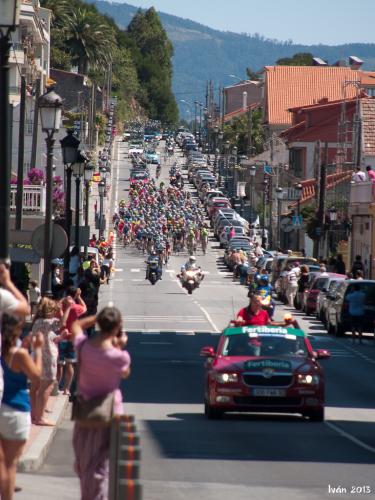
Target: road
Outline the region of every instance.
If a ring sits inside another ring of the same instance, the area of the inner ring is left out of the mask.
[[[350,494],[352,487],[370,487],[371,493],[366,497],[375,498],[374,466],[375,462],[375,347],[372,339],[366,339],[364,345],[352,345],[349,338],[337,339],[328,336],[319,321],[297,313],[302,327],[311,334],[313,346],[331,349],[332,358],[324,361],[327,381],[327,407],[325,423],[311,423],[296,416],[274,415],[228,415],[221,421],[207,421],[203,414],[203,364],[199,356],[201,346],[216,345],[218,333],[247,301],[245,288],[234,282],[222,263],[222,252],[213,240],[206,256],[198,254],[197,261],[207,273],[200,289],[190,296],[180,287],[175,276],[187,256],[173,256],[159,283],[152,287],[145,279],[144,258],[134,249],[116,248],[116,273],[109,285],[101,288],[101,305],[112,302],[121,309],[126,327],[129,332],[129,348],[133,365],[131,378],[123,384],[125,411],[136,416],[142,439],[142,475],[144,486],[144,498],[148,500],[187,500],[192,498],[227,500],[228,496],[234,500],[275,498],[279,500],[322,499],[336,497],[364,497],[361,493]],[[41,471],[36,474],[47,486],[54,481],[56,499],[77,498],[77,483],[71,471],[73,458],[70,445],[71,423],[66,419]],[[115,181],[114,204],[127,195],[129,170],[125,143],[119,143],[113,164]],[[20,480],[31,486],[34,475],[21,475]],[[278,304],[277,314],[280,318],[289,309]],[[29,490],[17,498],[34,499]],[[64,478],[70,486],[64,490]],[[347,495],[341,490],[332,488],[347,488]],[[34,498],[51,498],[40,494]],[[168,173],[163,166],[163,177]]]

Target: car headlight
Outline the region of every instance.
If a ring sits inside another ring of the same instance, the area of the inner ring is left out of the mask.
[[[298,383],[302,384],[311,385],[318,385],[320,380],[318,375],[304,374],[298,374]]]
[[[238,380],[238,375],[235,373],[218,373],[217,372],[216,377],[217,382],[222,383],[226,383],[237,382]]]

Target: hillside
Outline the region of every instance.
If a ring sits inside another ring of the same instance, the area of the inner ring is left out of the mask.
[[[291,56],[297,52],[309,52],[332,63],[340,59],[347,60],[349,55],[356,55],[365,61],[365,68],[370,69],[375,69],[375,44],[351,43],[336,46],[320,45],[308,46],[266,39],[259,35],[239,34],[219,31],[189,20],[159,12],[162,23],[174,47],[174,78],[173,87],[177,99],[193,100],[197,98],[204,99],[205,85],[206,79],[212,79],[217,87],[221,85],[229,85],[235,81],[227,75],[235,74],[245,78],[245,70],[248,66],[257,71],[265,65],[272,65],[278,58]],[[111,3],[101,0],[93,0],[99,11],[112,17],[121,28],[126,28],[138,8],[125,3]],[[186,110],[186,105],[182,105],[182,115]],[[249,23],[249,29],[253,28]]]

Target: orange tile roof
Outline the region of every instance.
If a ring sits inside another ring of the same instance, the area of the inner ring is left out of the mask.
[[[375,85],[375,72],[362,72],[360,73],[361,77],[361,84],[364,86],[371,85]]]
[[[363,143],[363,147],[365,156],[375,156],[375,98],[363,98],[360,102],[361,108],[362,128],[363,134],[362,139]]]
[[[313,104],[326,97],[330,101],[341,99],[343,96],[342,86],[345,81],[359,81],[361,72],[352,70],[346,67],[285,66],[266,66],[264,70],[265,76],[266,121],[270,124],[281,125],[287,125],[291,124],[292,116],[288,111],[288,109],[301,106],[305,106]],[[347,86],[346,91],[346,97],[349,98],[355,96],[356,90],[354,86]]]
[[[260,103],[253,103],[249,105],[248,104],[247,110],[245,110],[242,108],[235,110],[225,115],[224,116],[224,122],[230,121],[233,118],[241,116],[251,109],[255,109],[260,106]]]

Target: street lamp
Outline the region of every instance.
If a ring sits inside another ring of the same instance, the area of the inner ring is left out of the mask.
[[[84,170],[85,193],[85,226],[88,227],[89,225],[89,194],[90,182],[91,182],[94,170],[94,165],[90,164],[86,164]],[[85,243],[85,255],[87,258],[87,246]]]
[[[225,187],[228,192],[228,186],[229,168],[229,158],[230,142],[228,141],[226,141],[224,145],[225,159]]]
[[[72,168],[75,179],[76,188],[75,213],[75,247],[77,247],[80,253],[80,188],[81,178],[84,173],[84,157],[79,153],[77,161]]]
[[[10,209],[10,198],[11,146],[9,131],[11,130],[9,96],[9,58],[11,43],[10,34],[19,24],[19,20],[20,0],[2,0],[0,3],[0,262],[9,264],[9,231]]]
[[[301,200],[303,187],[302,184],[299,183],[295,185],[295,190],[296,188],[298,198],[297,199],[297,214],[298,218],[297,233],[297,251],[299,251],[300,247],[300,202]]]
[[[101,180],[98,184],[98,189],[100,201],[99,218],[99,240],[103,235],[103,200],[105,195],[106,187],[105,181]]]
[[[44,270],[42,280],[42,293],[46,296],[52,296],[51,269],[52,234],[53,224],[52,218],[53,214],[52,198],[53,184],[52,173],[53,175],[53,152],[55,140],[53,135],[59,130],[61,121],[62,109],[62,100],[60,96],[56,94],[52,88],[38,98],[38,108],[40,111],[42,131],[46,133],[47,156],[46,175],[46,210],[45,223],[44,246]]]
[[[69,275],[70,247],[70,231],[72,224],[71,201],[71,189],[72,165],[77,161],[78,155],[78,149],[80,142],[73,134],[73,129],[67,130],[67,134],[60,142],[62,150],[63,163],[65,167],[65,188],[66,192],[65,209],[65,228],[66,230],[68,243],[64,258],[64,276],[66,280]]]
[[[331,223],[335,223],[337,220],[337,211],[335,207],[331,207],[329,210],[329,218]]]

